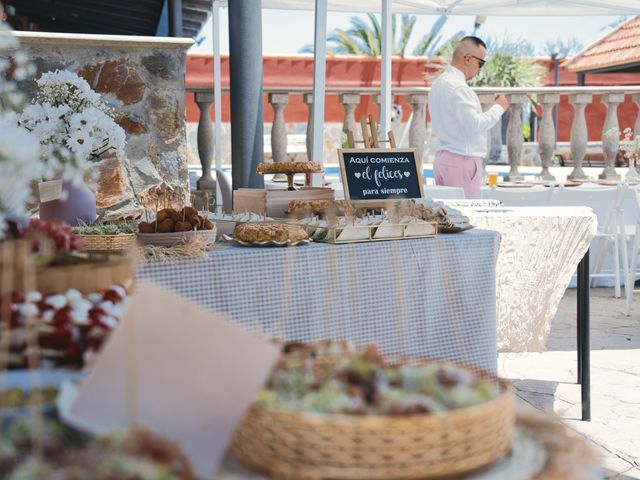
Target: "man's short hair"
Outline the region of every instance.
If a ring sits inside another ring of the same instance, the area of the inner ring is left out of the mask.
[[[464,36],[460,41],[460,43],[467,41],[471,42],[477,46],[478,47],[483,47],[486,51],[487,47],[487,46],[483,40],[475,36]]]

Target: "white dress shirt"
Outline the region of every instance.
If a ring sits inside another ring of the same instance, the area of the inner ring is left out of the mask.
[[[479,157],[485,157],[487,152],[487,133],[500,119],[505,110],[496,104],[484,113],[478,96],[467,84],[463,72],[454,67],[449,65],[439,77],[434,81],[429,94],[428,101],[432,127],[437,136],[438,143],[437,150],[444,150],[466,156]]]

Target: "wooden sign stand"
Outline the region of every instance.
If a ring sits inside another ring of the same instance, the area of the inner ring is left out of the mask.
[[[361,141],[356,141],[353,131],[349,130],[346,131],[349,148],[356,148],[356,144],[364,144],[364,148],[380,148],[380,143],[389,143],[390,148],[396,148],[396,144],[394,135],[392,131],[388,131],[388,140],[378,140],[378,125],[373,115],[374,114],[369,114],[368,122],[365,116],[362,116],[360,121],[362,130],[363,140]]]
[[[378,125],[373,115],[369,114],[368,119],[362,115],[360,122],[362,131],[362,140],[360,141],[355,139],[354,131],[349,130],[346,132],[347,136],[348,149],[357,149],[356,145],[363,145],[360,150],[367,151],[385,153],[390,153],[403,150],[397,148],[395,138],[392,131],[387,132],[388,140],[379,140],[378,135]],[[384,208],[388,209],[396,203],[398,199],[358,200],[350,200],[349,187],[347,180],[343,155],[348,152],[339,148],[338,152],[341,166],[341,174],[346,198],[357,208],[370,208],[377,209]],[[424,198],[423,186],[421,182],[419,184],[419,196]],[[408,149],[415,161],[416,155],[415,149]],[[415,173],[420,175],[419,169],[419,165],[416,161],[415,168]],[[388,147],[380,147],[381,143],[388,144]]]

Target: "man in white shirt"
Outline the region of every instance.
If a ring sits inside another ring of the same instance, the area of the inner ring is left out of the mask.
[[[486,45],[481,39],[473,36],[466,36],[456,46],[451,63],[433,83],[428,100],[432,126],[438,141],[434,164],[434,177],[437,185],[463,187],[466,198],[479,198],[483,171],[483,159],[487,152],[487,133],[499,120],[508,107],[508,102],[504,96],[497,97],[496,102],[489,110],[483,112],[478,96],[467,84],[480,70],[485,63]]]

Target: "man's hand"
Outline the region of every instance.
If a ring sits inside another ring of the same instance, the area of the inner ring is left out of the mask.
[[[505,96],[504,95],[500,95],[496,98],[495,102],[496,104],[501,106],[505,111],[509,108],[509,104]]]

